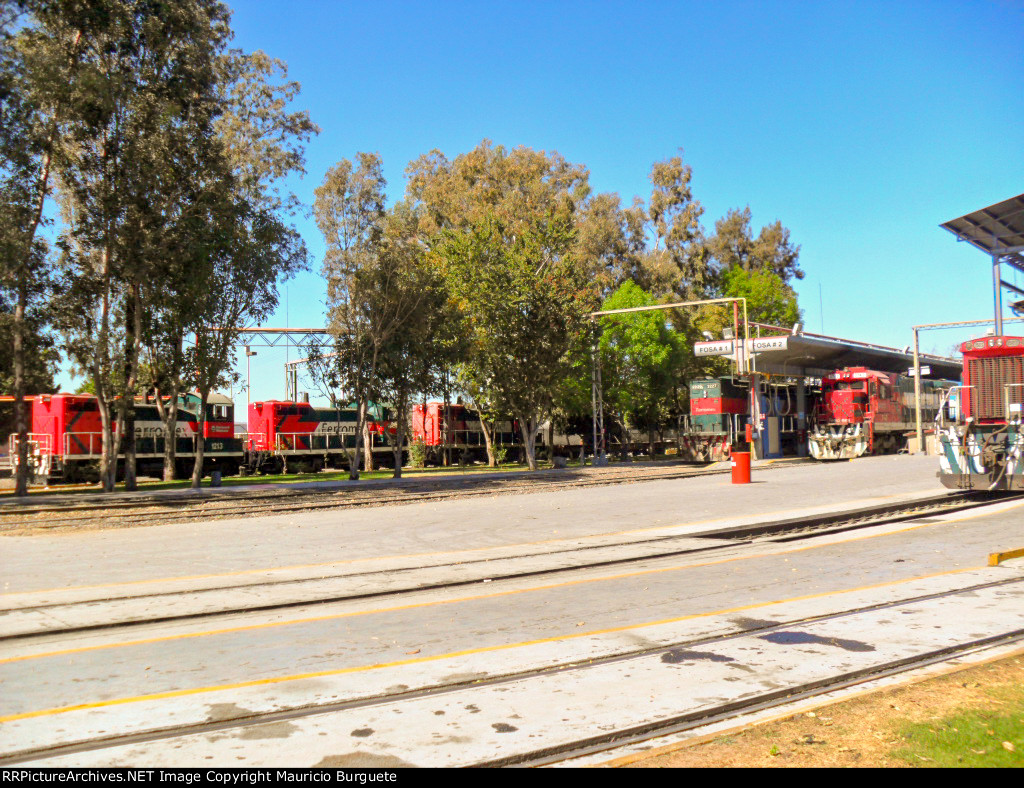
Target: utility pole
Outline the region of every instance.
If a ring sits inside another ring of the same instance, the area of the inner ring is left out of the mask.
[[[258,355],[257,351],[252,351],[249,345],[244,346],[247,364],[247,384],[246,388],[247,396],[246,421],[248,418],[249,408],[251,404],[251,385],[250,360],[252,356]]]

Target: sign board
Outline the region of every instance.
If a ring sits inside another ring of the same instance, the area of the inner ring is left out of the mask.
[[[729,356],[733,354],[734,350],[734,342],[731,340],[720,340],[722,341],[700,342],[694,344],[695,355],[700,356]]]
[[[920,368],[920,372],[922,376],[931,374],[931,370],[930,366],[922,365]],[[910,376],[915,376],[915,367],[910,367],[907,374]]]
[[[785,350],[788,346],[788,336],[782,336],[780,337],[761,337],[750,340],[752,352],[760,352],[772,350]]]

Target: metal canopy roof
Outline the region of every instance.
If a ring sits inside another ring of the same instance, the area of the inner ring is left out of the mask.
[[[753,338],[748,341],[748,352],[754,354],[757,372],[792,376],[821,377],[844,367],[863,366],[873,370],[906,374],[913,365],[913,352],[819,335],[802,334]],[[960,379],[963,363],[956,359],[920,354],[921,367],[930,367],[930,372],[921,377],[939,379]],[[732,339],[695,343],[695,355],[732,357],[736,349]]]
[[[1024,272],[1024,193],[1015,197],[946,222],[940,225],[957,236],[959,240],[966,241],[980,250],[990,255],[1002,257],[1002,262],[1007,262]]]

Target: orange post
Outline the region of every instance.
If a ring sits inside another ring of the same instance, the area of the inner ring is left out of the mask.
[[[748,484],[751,480],[751,453],[748,451],[742,452],[733,450],[731,468],[732,466],[731,478],[733,484]]]

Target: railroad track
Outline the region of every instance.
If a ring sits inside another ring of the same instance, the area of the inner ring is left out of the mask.
[[[741,638],[792,634],[792,629],[837,622],[864,614],[904,609],[922,603],[1024,584],[1024,577],[1015,577],[973,584],[951,590],[907,597],[899,600],[850,608],[839,612],[762,623],[729,632],[608,654],[602,657],[493,676],[420,687],[413,690],[355,697],[344,701],[286,708],[263,713],[244,713],[200,723],[154,728],[141,732],[106,735],[100,738],[67,742],[51,746],[25,749],[0,755],[0,766],[4,767],[37,762],[56,757],[100,752],[123,746],[169,741],[198,734],[227,733],[270,723],[288,723],[352,711],[372,712],[376,706],[390,708],[428,698],[437,701],[468,690],[481,692],[554,676],[560,677],[566,686],[585,680],[586,673],[616,665],[631,670],[633,663],[659,656],[664,663],[681,652],[693,653],[698,649],[721,649]],[[459,765],[485,767],[549,765],[680,732],[944,661],[970,652],[1024,640],[1024,628],[1016,628],[894,659],[887,659],[857,669],[765,691],[744,698],[546,746],[523,748],[501,757],[480,759]]]
[[[732,548],[758,540],[782,543],[907,521],[974,509],[1008,497],[1004,494],[976,492],[948,493],[915,501],[856,508],[848,511],[680,534],[645,537],[588,545],[575,545],[502,558],[454,556],[446,560],[405,569],[388,568],[365,571],[323,573],[319,567],[313,575],[218,585],[168,592],[141,593],[130,596],[95,596],[73,602],[54,602],[0,610],[0,617],[15,611],[22,617],[32,614],[55,621],[78,620],[79,624],[41,629],[30,623],[23,632],[7,633],[0,641],[101,631],[106,629],[199,620],[246,613],[282,611],[317,604],[381,600],[415,592],[452,591],[482,583],[526,579],[590,569],[598,569]],[[138,599],[153,602],[153,613],[144,617],[106,621],[94,620],[96,604],[122,605],[129,610]],[[219,597],[241,590],[248,592],[245,604],[221,604]],[[439,579],[438,573],[458,569],[458,579]],[[357,592],[344,590],[346,584],[363,589]],[[708,545],[706,540],[721,540],[721,546]]]
[[[400,480],[395,483],[347,486],[330,490],[319,488],[278,488],[255,491],[233,491],[226,487],[212,494],[208,488],[197,494],[183,492],[179,495],[140,494],[128,500],[95,500],[94,494],[87,500],[70,503],[30,502],[14,507],[10,503],[0,509],[0,532],[25,529],[47,530],[56,528],[137,525],[140,514],[145,516],[145,525],[325,510],[396,505],[460,498],[516,494],[530,492],[688,478],[729,473],[729,467],[699,467],[674,465],[667,467],[642,466],[560,471],[555,470],[497,478],[448,477],[444,480]],[[789,462],[758,467],[758,472],[788,466]]]

